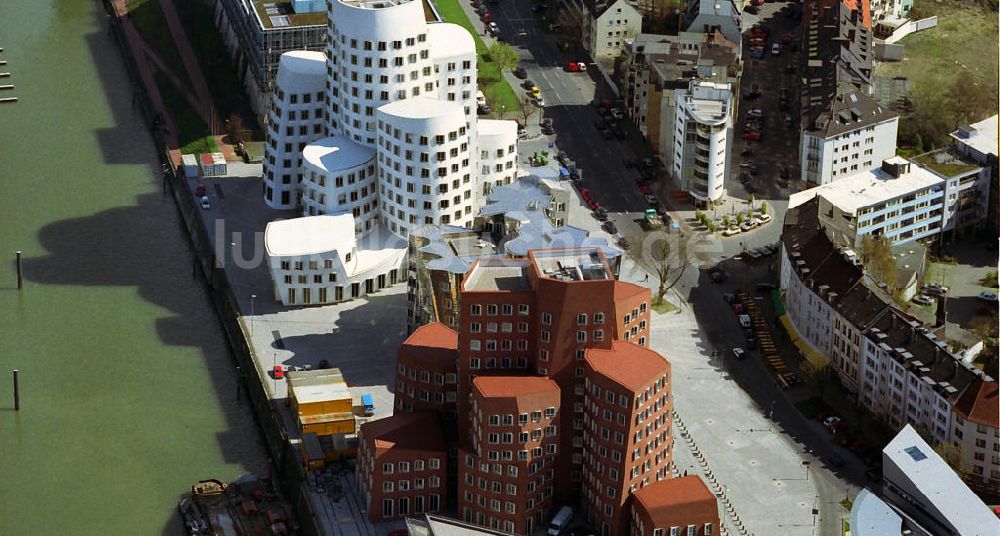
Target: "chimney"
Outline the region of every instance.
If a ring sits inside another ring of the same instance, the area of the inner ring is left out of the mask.
[[[947,321],[947,308],[946,303],[947,301],[943,295],[942,297],[937,300],[937,305],[935,315],[935,321],[934,328],[944,327]]]

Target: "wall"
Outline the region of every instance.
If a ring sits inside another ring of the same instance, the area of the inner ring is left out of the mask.
[[[883,40],[886,44],[893,44],[899,41],[908,35],[914,32],[932,28],[938,25],[938,20],[937,15],[916,21],[908,21],[899,27]]]

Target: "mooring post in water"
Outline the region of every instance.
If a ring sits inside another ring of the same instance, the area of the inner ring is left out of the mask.
[[[17,250],[16,255],[16,260],[17,282],[17,286],[18,290],[23,289],[23,282],[22,259],[22,252]]]
[[[19,373],[18,369],[13,369],[13,380],[14,402],[14,407],[15,411],[19,411],[20,407],[19,386]]]

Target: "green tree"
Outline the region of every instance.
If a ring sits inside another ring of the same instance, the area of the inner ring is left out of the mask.
[[[767,214],[768,208],[766,201],[762,201],[760,206],[758,209],[761,214]]]
[[[642,247],[633,247],[627,250],[629,255],[635,263],[656,276],[658,284],[658,290],[654,305],[659,305],[663,303],[666,291],[674,287],[684,274],[690,263],[687,253],[686,241],[684,233],[677,233],[653,232],[644,235],[640,234],[628,239],[634,244],[638,244]]]
[[[892,253],[889,240],[884,237],[874,237],[870,235],[863,235],[861,242],[861,258],[865,271],[877,280],[887,285],[890,294],[896,291],[898,287],[896,280],[896,261]]]
[[[518,52],[511,45],[499,41],[495,41],[487,47],[487,54],[491,60],[501,72],[506,71],[513,71],[517,66],[520,60]]]
[[[729,217],[730,216],[723,216],[722,221],[722,223],[723,227],[727,228],[731,226],[731,221]]]
[[[745,214],[743,212],[739,212],[736,214],[736,218],[737,224],[742,224],[745,218]]]

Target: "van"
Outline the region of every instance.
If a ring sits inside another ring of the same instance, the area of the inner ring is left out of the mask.
[[[741,326],[745,329],[749,329],[752,325],[750,316],[746,314],[741,314],[738,318]]]
[[[553,518],[550,524],[547,532],[549,536],[558,536],[566,529],[572,518],[573,513],[572,508],[568,506],[563,506],[556,514]]]
[[[363,412],[365,416],[375,416],[375,411],[373,397],[369,394],[363,394],[361,400],[362,402]]]

